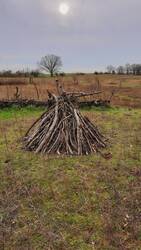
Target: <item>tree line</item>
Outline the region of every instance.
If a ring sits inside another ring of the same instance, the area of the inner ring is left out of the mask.
[[[15,72],[12,72],[12,70],[2,70],[4,71],[0,71],[0,77],[25,77],[23,78],[28,77],[38,77],[40,73],[38,70],[31,70],[33,71],[27,70],[19,70]]]
[[[61,68],[63,64],[62,63],[61,57],[58,56],[53,54],[49,54],[47,55],[42,57],[40,61],[39,63],[38,61],[38,69],[36,70],[31,70],[33,71],[28,70],[18,71],[14,73],[10,70],[0,72],[0,77],[38,77],[41,73],[49,73],[52,78],[55,75],[60,75],[64,76],[65,74],[64,72],[60,73],[59,73]],[[106,69],[106,72],[101,72],[95,71],[94,74],[103,74],[101,73],[110,74],[118,74],[137,75],[141,75],[141,64],[131,64],[127,63],[126,65],[122,66],[115,67],[112,65],[108,65]]]
[[[123,66],[121,66],[121,65],[117,67],[112,66],[112,65],[107,66],[107,73],[112,74],[120,74],[135,75],[141,75],[141,64],[127,64]]]

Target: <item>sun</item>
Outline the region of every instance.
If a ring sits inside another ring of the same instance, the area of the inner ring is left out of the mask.
[[[70,9],[68,4],[64,2],[60,4],[59,8],[59,12],[63,15],[67,15],[69,11],[69,9]]]

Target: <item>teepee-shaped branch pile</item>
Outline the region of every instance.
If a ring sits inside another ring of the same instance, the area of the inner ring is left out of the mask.
[[[75,101],[78,97],[83,96],[89,94],[81,93],[67,93],[63,91],[62,92],[59,97],[56,96],[49,93],[50,104],[50,108],[37,120],[27,132],[24,139],[25,149],[30,151],[34,151],[38,153],[70,155],[86,155],[94,153],[99,152],[101,148],[106,148],[105,139],[96,128],[90,121],[87,117],[83,117],[79,111],[75,106]]]

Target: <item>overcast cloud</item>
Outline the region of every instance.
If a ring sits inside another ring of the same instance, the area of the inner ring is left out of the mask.
[[[49,53],[53,53],[61,56],[63,61],[64,70],[69,71],[93,71],[96,69],[105,69],[106,65],[111,64],[115,65],[124,64],[128,62],[133,63],[141,63],[141,54],[140,50],[141,38],[141,0],[63,0],[6,0],[0,0],[0,70],[5,68],[14,69],[26,67],[35,68],[37,63],[41,57]],[[60,2],[67,2],[70,6],[70,13],[66,16],[62,16],[58,10]]]

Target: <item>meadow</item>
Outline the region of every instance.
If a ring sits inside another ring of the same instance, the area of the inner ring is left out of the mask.
[[[89,74],[83,75],[67,75],[63,77],[60,76],[59,79],[63,86],[66,91],[81,91],[90,92],[94,90],[98,86],[97,82],[99,81],[100,85],[100,89],[103,92],[95,98],[102,99],[106,99],[110,98],[112,91],[117,90],[112,100],[112,104],[118,106],[137,107],[141,107],[141,76],[113,75],[103,74],[99,75]],[[33,99],[43,101],[47,100],[47,90],[52,91],[50,92],[56,93],[56,89],[55,78],[47,77],[42,78],[34,78],[31,80],[28,78],[0,78],[0,100],[6,100],[6,99],[10,100],[15,98],[14,95],[16,91],[16,85],[19,88],[20,98],[25,99]]]
[[[103,98],[106,98],[115,86],[118,88],[120,81],[122,85],[121,90],[117,92],[112,101],[112,106],[109,108],[84,108],[80,111],[89,117],[92,122],[97,125],[99,129],[109,140],[106,151],[111,153],[112,158],[106,160],[99,154],[78,157],[74,156],[69,157],[57,156],[36,155],[25,151],[21,139],[33,121],[41,115],[45,109],[32,107],[22,108],[13,107],[0,110],[0,193],[1,201],[0,224],[0,249],[9,250],[32,250],[36,249],[53,250],[137,250],[141,250],[141,97],[141,78],[128,76],[98,76],[104,91]],[[72,75],[62,79],[67,90],[77,89],[85,91],[91,91],[96,85],[96,78],[92,75],[79,76],[77,84],[72,82]],[[35,79],[40,95],[40,99],[46,98],[45,88],[55,92],[54,80],[49,78],[45,79]],[[37,98],[36,88],[29,84],[27,85],[18,85],[24,98]],[[5,85],[0,85],[0,99],[12,98],[15,86]]]

